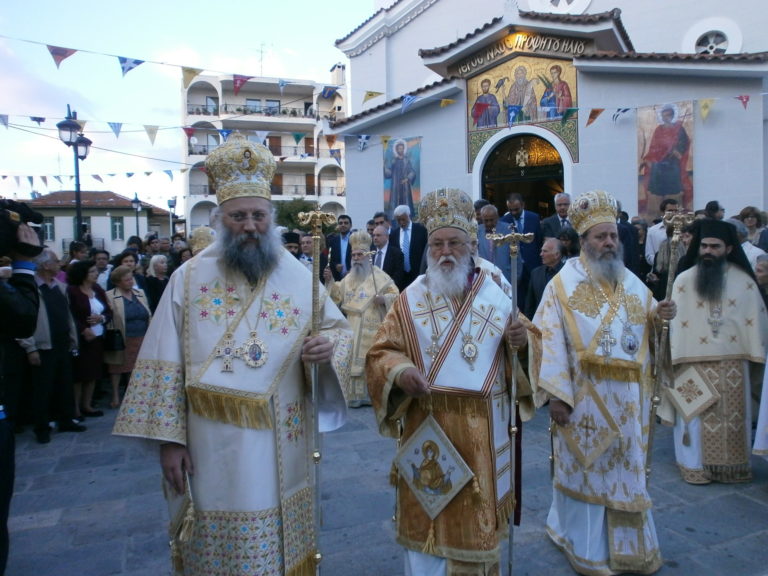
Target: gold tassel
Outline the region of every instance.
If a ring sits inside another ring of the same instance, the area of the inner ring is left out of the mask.
[[[431,521],[427,539],[422,549],[423,553],[432,555],[436,555],[436,548],[434,526],[434,521]]]
[[[204,389],[191,386],[186,389],[191,409],[197,414],[211,420],[231,424],[242,428],[259,429],[272,429],[274,424],[269,402],[266,397],[252,398],[232,395],[213,390]]]
[[[171,560],[174,572],[174,574],[183,574],[183,560],[179,544],[176,539],[172,539],[170,543],[171,551]]]
[[[478,505],[482,504],[482,494],[479,482],[476,476],[473,476],[472,481],[472,500],[474,504]]]
[[[192,538],[194,534],[195,520],[195,511],[194,504],[190,501],[187,507],[186,513],[179,530],[178,541],[181,542],[189,542]]]
[[[398,483],[398,470],[396,465],[393,460],[391,467],[389,475],[389,481],[390,485],[396,487]]]

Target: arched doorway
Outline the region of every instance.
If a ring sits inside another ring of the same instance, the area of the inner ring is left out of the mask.
[[[557,149],[547,140],[537,135],[529,133],[518,133],[499,142],[488,154],[482,168],[480,196],[495,205],[501,215],[506,212],[506,199],[509,194],[515,192],[522,195],[526,209],[538,213],[542,219],[554,213],[554,195],[564,191],[564,172],[562,158]]]

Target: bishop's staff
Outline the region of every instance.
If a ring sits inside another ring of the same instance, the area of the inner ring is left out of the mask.
[[[320,289],[320,243],[323,225],[331,226],[336,223],[336,217],[331,213],[322,212],[318,209],[307,213],[303,212],[298,214],[299,221],[302,226],[310,225],[312,232],[312,308],[311,337],[318,336],[320,329],[320,303],[319,299]],[[314,361],[311,365],[311,388],[313,412],[313,420],[312,455],[315,469],[314,512],[314,522],[316,546],[315,555],[315,573],[319,576],[322,557],[319,545],[319,540],[321,524],[320,500],[320,478],[321,440],[319,428],[319,411],[318,407],[319,389],[319,365]]]
[[[657,411],[661,401],[661,390],[665,372],[664,368],[670,369],[668,345],[669,325],[669,320],[663,319],[662,328],[655,365],[654,386],[651,401],[651,407],[645,469],[646,477],[650,477],[651,467],[651,456]],[[669,263],[667,281],[665,293],[665,300],[670,300],[679,259],[678,247],[683,227],[691,224],[694,220],[694,214],[677,211],[665,214],[663,220],[666,228],[672,226],[673,232],[669,240]]]
[[[516,347],[512,351],[512,372],[509,392],[510,398],[509,423],[510,451],[510,487],[515,504],[509,523],[508,548],[508,558],[509,576],[513,575],[513,541],[515,512],[519,503],[517,497],[516,462],[517,413],[516,406],[518,357]],[[510,282],[512,286],[511,293],[511,302],[512,306],[511,319],[516,320],[518,315],[517,302],[517,261],[520,243],[531,243],[534,239],[534,234],[512,232],[505,235],[496,233],[486,234],[486,239],[493,241],[494,246],[499,246],[505,244],[509,245],[511,264]]]

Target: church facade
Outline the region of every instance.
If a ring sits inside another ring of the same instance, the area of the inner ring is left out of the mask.
[[[470,6],[459,0],[401,0],[389,3],[335,44],[350,58],[350,116],[329,124],[328,130],[346,141],[347,210],[356,222],[366,221],[374,212],[407,202],[417,206],[422,194],[439,187],[456,187],[493,202],[503,214],[508,193],[521,193],[527,207],[544,217],[554,212],[554,194],[564,191],[574,196],[591,189],[604,189],[617,196],[626,212],[653,221],[664,198],[674,197],[688,210],[701,209],[710,200],[720,200],[729,217],[748,205],[765,208],[767,145],[765,95],[768,90],[768,43],[763,32],[765,20],[758,0],[727,4],[713,0],[631,2],[627,0],[479,0]]]

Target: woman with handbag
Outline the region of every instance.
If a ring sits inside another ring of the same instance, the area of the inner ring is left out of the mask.
[[[74,359],[73,366],[74,376],[75,418],[103,416],[103,412],[94,408],[92,404],[95,383],[102,375],[104,344],[103,338],[105,326],[111,319],[111,311],[104,291],[97,283],[98,271],[93,260],[80,260],[71,264],[67,269],[68,293],[71,312],[76,325],[79,341],[78,355]]]
[[[130,374],[133,370],[140,347],[149,325],[151,314],[148,302],[144,291],[134,286],[133,270],[128,266],[121,265],[114,269],[109,278],[115,287],[106,294],[113,312],[112,327],[120,332],[123,336],[124,346],[122,350],[112,350],[105,353],[104,360],[108,367],[112,388],[112,400],[110,405],[113,409],[119,407],[120,401],[120,382],[123,374]]]

